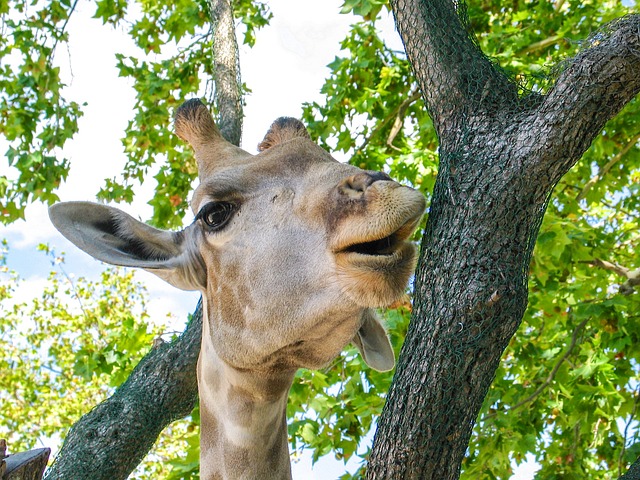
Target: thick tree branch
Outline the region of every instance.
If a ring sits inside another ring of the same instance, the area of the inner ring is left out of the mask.
[[[119,387],[113,395],[86,414],[71,428],[53,465],[47,473],[46,480],[125,480],[151,448],[161,432],[168,424],[189,414],[197,402],[196,362],[199,355],[202,325],[202,306],[200,302],[185,332],[173,342],[156,346],[141,360],[125,383]]]
[[[460,116],[467,112],[494,111],[506,102],[514,104],[517,100],[516,87],[502,72],[493,65],[474,42],[464,23],[464,12],[456,11],[456,7],[451,0],[393,0],[391,4],[399,31],[403,40],[407,54],[423,94],[427,108],[439,133],[442,125],[447,123],[452,116]]]
[[[620,266],[620,265],[596,258],[588,263],[592,265],[597,266],[604,269],[612,271],[621,276],[628,278],[629,269],[625,267]]]
[[[630,272],[625,283],[621,285],[619,291],[624,295],[629,295],[634,292],[636,288],[640,285],[640,267]]]
[[[640,15],[630,15],[610,23],[585,42],[585,47],[573,58],[566,62],[553,87],[545,97],[536,114],[535,123],[528,128],[546,137],[547,156],[540,159],[540,170],[548,170],[554,184],[581,157],[605,123],[618,113],[640,90]]]
[[[214,62],[215,104],[218,114],[218,126],[223,137],[236,146],[240,145],[242,130],[242,103],[239,56],[234,24],[233,11],[231,0],[211,0],[211,18],[213,33],[213,56]]]
[[[635,96],[639,87],[638,16],[625,18],[608,26],[607,34],[568,62],[550,93],[518,99],[509,81],[479,51],[467,34],[451,3],[445,0],[395,0],[393,6],[398,26],[440,138],[440,163],[416,275],[416,304],[386,404],[380,418],[367,473],[368,479],[406,478],[442,480],[457,480],[475,419],[498,366],[502,352],[517,329],[526,308],[529,263],[541,221],[554,186],[591,143],[606,122]]]
[[[626,279],[626,282],[620,285],[619,292],[624,295],[628,295],[634,292],[636,286],[640,285],[640,268],[632,270],[613,263],[596,258],[590,262],[593,265],[608,270],[612,271]]]

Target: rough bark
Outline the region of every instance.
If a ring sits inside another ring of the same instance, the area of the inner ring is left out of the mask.
[[[565,64],[548,94],[517,98],[514,88],[496,66],[491,65],[465,31],[464,18],[450,0],[396,0],[392,5],[398,27],[440,139],[440,165],[416,275],[414,312],[388,399],[379,423],[366,477],[370,479],[456,479],[477,416],[503,352],[521,322],[527,301],[527,275],[531,254],[546,205],[555,184],[581,156],[605,123],[640,91],[640,16],[629,16],[606,27],[594,43]]]
[[[242,98],[238,47],[235,32],[232,4],[231,0],[211,0],[210,6],[211,10],[211,18],[213,33],[213,49],[215,96],[215,106],[219,116],[218,127],[223,137],[233,144],[239,146],[242,132]]]
[[[125,383],[119,387],[113,395],[86,414],[71,428],[54,463],[45,476],[46,480],[113,480],[126,479],[149,451],[160,433],[168,424],[189,414],[195,406],[197,398],[196,362],[199,355],[202,325],[202,306],[200,302],[183,334],[173,342],[157,345],[141,360]]]
[[[638,458],[631,466],[627,472],[618,479],[620,480],[640,480],[640,458]]]

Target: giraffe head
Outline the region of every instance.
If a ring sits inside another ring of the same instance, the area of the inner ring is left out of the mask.
[[[144,268],[181,289],[201,291],[206,302],[206,335],[218,358],[234,368],[259,371],[295,370],[300,367],[317,368],[328,363],[352,340],[370,366],[383,371],[392,368],[395,360],[385,332],[371,309],[386,306],[401,296],[415,265],[416,248],[408,239],[417,226],[426,205],[421,193],[391,180],[386,174],[366,171],[338,162],[312,141],[303,125],[297,120],[282,117],[272,125],[255,156],[227,142],[222,137],[204,104],[192,99],[179,108],[175,120],[176,134],[194,148],[200,182],[191,201],[196,220],[179,233],[157,230],[112,207],[86,202],[59,203],[50,208],[51,221],[68,239],[95,258],[111,264]]]

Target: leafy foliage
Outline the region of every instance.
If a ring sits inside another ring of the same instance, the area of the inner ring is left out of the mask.
[[[39,246],[51,259],[52,270],[41,290],[28,300],[19,300],[15,297],[24,281],[6,266],[8,248],[4,241],[0,255],[0,368],[3,373],[0,377],[0,401],[3,413],[0,423],[0,437],[6,438],[12,452],[32,448],[38,444],[51,446],[53,439],[63,437],[69,428],[89,407],[97,404],[113,393],[114,389],[124,381],[138,362],[148,351],[164,326],[152,323],[146,310],[146,291],[134,278],[133,272],[122,269],[106,269],[98,282],[82,278],[73,279],[64,272],[64,259],[44,245]],[[176,449],[195,435],[196,429],[192,419],[188,418],[174,424],[165,431],[146,461],[138,469],[137,478],[157,478],[166,468],[159,458],[177,457]]]
[[[142,0],[135,2],[96,0],[95,18],[108,25],[127,28],[139,51],[133,55],[118,54],[116,60],[121,76],[132,78],[137,93],[134,118],[130,121],[122,143],[128,159],[120,178],[107,179],[97,197],[104,200],[132,202],[135,186],[153,173],[157,182],[156,193],[149,203],[155,208],[151,222],[160,227],[178,227],[185,212],[191,184],[197,173],[194,161],[170,130],[173,111],[184,99],[202,93],[211,100],[213,94],[209,5],[206,1],[183,0],[169,3],[156,0]],[[3,0],[0,4],[0,113],[0,133],[7,142],[6,160],[10,170],[0,176],[0,218],[3,223],[10,223],[24,216],[24,207],[35,200],[51,204],[58,199],[54,191],[68,175],[70,162],[61,155],[61,148],[78,131],[77,120],[82,114],[82,105],[65,100],[61,92],[65,86],[53,61],[55,52],[69,39],[65,28],[78,2],[29,2],[22,0]],[[234,3],[235,13],[242,23],[245,44],[255,44],[255,31],[268,24],[271,14],[265,3],[242,0]]]
[[[640,101],[636,98],[609,124],[582,159],[559,184],[549,206],[530,268],[530,302],[523,324],[507,350],[476,425],[464,466],[463,478],[508,478],[513,466],[532,453],[541,467],[538,478],[614,478],[640,455],[638,416],[640,359],[638,291],[625,296],[618,285],[626,283],[613,267],[640,268],[638,255],[640,230]],[[0,389],[29,406],[29,422],[24,423],[26,409],[6,424],[14,445],[29,447],[38,435],[57,435],[76,419],[83,406],[95,403],[124,378],[132,364],[121,364],[123,352],[138,355],[153,333],[141,330],[137,351],[127,338],[142,324],[127,311],[141,312],[142,295],[126,275],[107,270],[101,284],[77,282],[74,293],[58,273],[49,280],[57,288],[80,296],[89,315],[71,314],[52,290],[30,305],[7,307],[0,330],[2,340],[25,334],[7,347],[20,363]],[[116,58],[122,76],[133,78],[137,96],[136,112],[122,142],[129,159],[121,177],[107,180],[99,196],[104,200],[131,201],[139,184],[153,172],[157,181],[152,222],[160,226],[178,226],[196,170],[192,157],[182,150],[168,130],[173,109],[184,97],[203,91],[211,97],[207,2],[146,0],[135,3],[97,0],[95,17],[110,25],[128,24],[141,54]],[[327,148],[344,152],[361,168],[383,170],[430,195],[438,166],[438,140],[404,53],[389,49],[378,28],[381,16],[389,14],[382,0],[346,0],[341,11],[362,17],[345,38],[322,90],[326,101],[304,105],[303,116],[314,138]],[[75,131],[80,105],[65,102],[57,69],[49,63],[56,45],[66,40],[64,25],[74,6],[64,1],[55,5],[0,1],[4,35],[0,35],[0,100],[0,131],[10,145],[7,157],[13,176],[0,176],[0,203],[5,223],[20,217],[28,201],[55,201],[55,188],[66,176],[68,161],[53,158]],[[546,91],[557,73],[549,68],[579,51],[582,41],[604,23],[631,11],[620,2],[608,0],[511,1],[471,0],[467,6],[468,24],[483,51],[519,83],[522,93]],[[320,372],[300,371],[291,392],[289,433],[294,450],[312,449],[314,459],[331,453],[343,460],[368,456],[362,441],[374,426],[392,377],[366,369],[354,350],[349,350],[330,367]],[[170,479],[197,478],[197,410],[190,419],[170,426],[175,448],[188,453],[173,456],[163,440],[139,472],[140,478],[156,478],[160,463],[171,464]],[[264,4],[243,0],[236,3],[236,14],[244,26],[244,43],[253,44],[255,30],[268,23],[271,14]],[[407,327],[409,311],[406,305],[384,312],[397,353]],[[26,314],[61,337],[58,351],[42,333],[24,332],[18,321]],[[98,348],[91,333],[105,327],[89,322],[108,322],[115,334]],[[0,288],[0,304],[6,303],[18,280],[14,273]],[[46,431],[22,432],[27,424],[52,426]],[[46,358],[60,364],[56,374],[47,371]],[[62,412],[51,418],[51,405]],[[100,310],[100,302],[106,302],[110,310]]]
[[[77,120],[81,113],[81,105],[66,100],[61,93],[64,85],[61,81],[59,68],[52,65],[52,58],[57,45],[67,40],[65,28],[73,8],[68,0],[57,2],[0,2],[0,93],[0,134],[6,139],[8,147],[5,155],[14,175],[0,174],[0,221],[7,223],[24,216],[25,204],[34,201],[53,203],[57,198],[54,191],[66,177],[70,166],[66,159],[57,160],[61,147],[77,132]]]
[[[434,184],[438,157],[436,135],[431,121],[426,113],[415,82],[412,78],[409,64],[403,55],[388,48],[378,34],[375,23],[363,22],[354,25],[347,38],[342,42],[341,47],[348,55],[337,57],[329,66],[333,72],[321,89],[326,101],[323,105],[316,103],[304,105],[303,117],[313,135],[326,149],[342,151],[351,155],[351,162],[361,168],[388,171],[397,179],[420,187],[424,193],[430,192]]]

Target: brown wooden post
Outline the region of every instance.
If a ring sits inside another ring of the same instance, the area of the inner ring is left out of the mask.
[[[7,445],[5,439],[0,439],[0,479],[3,479],[6,471],[6,463],[4,459],[6,455],[6,449]]]
[[[50,448],[42,448],[14,454],[6,456],[6,440],[0,440],[0,480],[41,480],[50,454]]]

